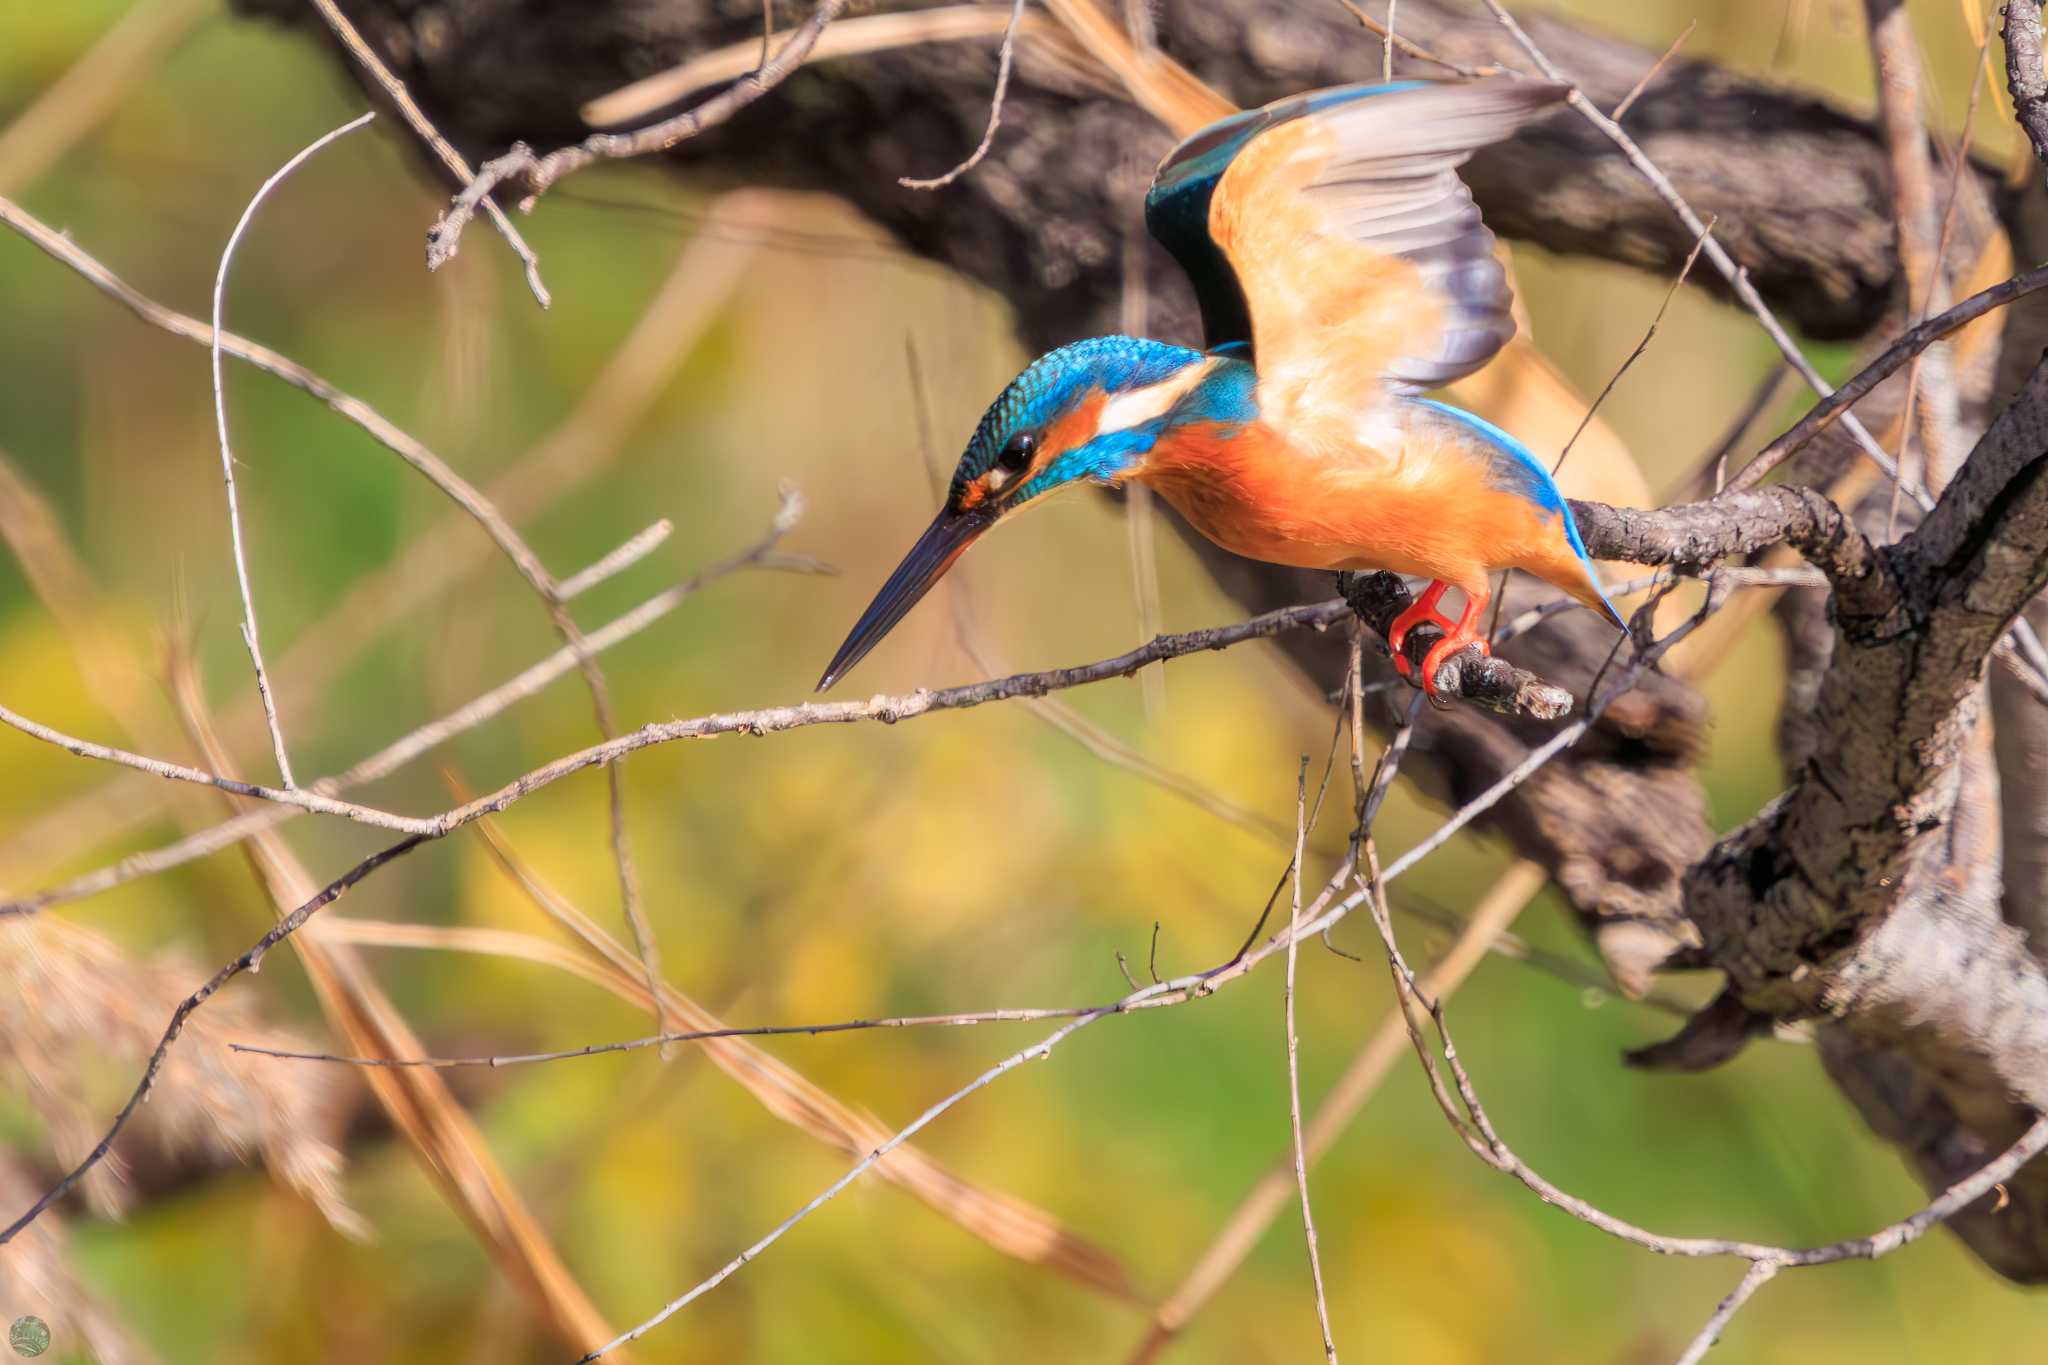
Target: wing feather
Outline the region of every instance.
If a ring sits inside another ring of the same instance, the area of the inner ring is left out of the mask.
[[[1502,78],[1462,82],[1347,87],[1301,96],[1221,121],[1188,140],[1163,162],[1148,200],[1148,220],[1196,285],[1211,343],[1250,341],[1266,391],[1284,408],[1358,407],[1380,392],[1413,393],[1443,385],[1478,369],[1514,334],[1508,278],[1493,252],[1494,240],[1456,169],[1479,147],[1504,139],[1563,99],[1564,86]]]

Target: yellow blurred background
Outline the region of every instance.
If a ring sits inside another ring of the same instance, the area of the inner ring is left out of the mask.
[[[448,270],[425,273],[421,239],[440,202],[393,123],[324,151],[259,213],[228,287],[228,321],[359,395],[487,488],[578,408],[662,290],[706,325],[661,355],[645,407],[585,414],[622,427],[519,526],[561,576],[665,516],[670,542],[575,605],[590,629],[759,536],[787,478],[809,505],[783,549],[836,564],[837,578],[751,571],[721,580],[603,658],[621,725],[798,700],[934,503],[905,354],[920,357],[942,465],[1021,361],[1000,303],[903,254],[828,200],[752,198],[718,207],[642,167],[579,176],[525,221],[557,302],[539,312],[500,241],[480,228]],[[1282,838],[1220,817],[1096,755],[1019,705],[661,748],[626,764],[629,828],[669,981],[734,1025],[1100,1002],[1126,991],[1115,954],[1187,972],[1230,954],[1287,862]],[[0,454],[47,502],[90,577],[84,650],[14,554],[0,556],[0,702],[53,727],[112,744],[181,733],[162,667],[185,644],[245,776],[272,776],[241,643],[204,350],[147,327],[13,234],[0,234]],[[1859,1234],[1917,1207],[1923,1193],[1834,1093],[1807,1047],[1766,1043],[1703,1078],[1624,1071],[1619,1051],[1667,1035],[1675,1018],[1526,963],[1491,957],[1451,1006],[1461,1051],[1504,1134],[1557,1184],[1657,1230],[1803,1244]],[[565,1352],[388,1128],[350,1140],[343,1190],[373,1235],[348,1241],[305,1199],[251,1167],[179,1182],[117,1223],[63,1207],[79,1272],[131,1334],[165,1361],[566,1361]],[[1741,1267],[1659,1259],[1569,1221],[1461,1150],[1406,1056],[1313,1177],[1334,1328],[1347,1358],[1441,1362],[1650,1362],[1675,1357]],[[557,638],[529,590],[468,526],[442,537],[467,564],[444,593],[403,592],[342,650],[332,612],[452,510],[420,477],[316,402],[230,362],[228,392],[257,607],[299,774],[331,773],[553,652]],[[1208,1001],[1102,1022],[939,1120],[919,1144],[966,1179],[1038,1205],[1121,1260],[1143,1294],[1169,1293],[1288,1139],[1279,971],[1266,969]],[[575,1278],[620,1330],[719,1267],[845,1170],[846,1157],[788,1124],[686,1046],[448,1077]],[[866,1179],[632,1349],[641,1360],[1121,1360],[1144,1332],[1143,1310],[998,1253],[896,1187]],[[149,295],[203,317],[221,244],[258,182],[363,100],[311,41],[196,5],[188,35],[136,76],[102,126],[0,188]],[[978,551],[841,691],[856,696],[973,680],[956,610],[1002,671],[1077,663],[1130,648],[1138,631],[1122,511],[1089,495],[1027,520]],[[1735,1325],[1728,1360],[1800,1363],[2023,1359],[2048,1310],[1939,1236],[1892,1259],[1781,1276]],[[1266,645],[1173,662],[1152,715],[1132,681],[1064,694],[1089,722],[1283,831],[1292,827],[1298,756],[1327,752],[1330,708]],[[371,948],[366,961],[431,1052],[464,1055],[567,1048],[646,1033],[647,1013],[550,966],[473,953]],[[1773,361],[1767,341],[1736,313],[1687,293],[1603,410],[1661,493],[1690,471]],[[91,798],[123,775],[0,730],[0,891],[24,894],[221,818],[211,793],[185,790],[138,822]],[[762,1048],[893,1129],[1051,1024],[770,1038]],[[188,988],[272,923],[270,899],[235,851],[53,911],[143,957],[176,949]],[[1743,0],[1705,8],[1686,49],[1868,106],[1871,87],[1859,8],[1828,0]],[[1541,350],[1591,394],[1636,344],[1667,282],[1519,249],[1522,296]],[[1292,1204],[1166,1359],[1300,1362],[1320,1349]],[[445,769],[484,789],[596,738],[588,698],[573,675],[358,797],[415,814],[451,805]],[[381,871],[328,915],[558,936],[470,833]],[[522,801],[500,823],[517,855],[623,941],[602,776],[591,771]],[[1775,633],[1758,623],[1708,686],[1717,724],[1706,775],[1717,828],[1733,826],[1774,791]],[[1366,925],[1300,961],[1303,1092],[1313,1106],[1391,1003]],[[0,126],[33,103],[127,11],[112,0],[74,0],[0,15]],[[229,988],[256,1017],[338,1052],[298,959],[285,951]],[[1468,835],[1409,877],[1397,902],[1465,912],[1508,861],[1497,843]],[[1913,5],[1943,128],[1959,127],[1975,49],[1952,0]],[[1166,630],[1240,617],[1170,533],[1158,542]],[[32,1075],[0,1071],[0,1146],[41,1176],[59,1169]],[[1569,12],[1660,50],[1696,12],[1671,0],[1580,0]],[[381,844],[376,830],[304,818],[283,836],[317,882]],[[116,1046],[67,1080],[110,1117],[142,1059]],[[1536,948],[1599,969],[1548,892],[1516,925]],[[1398,852],[1442,816],[1398,789],[1379,840]],[[1433,957],[1449,935],[1404,917],[1411,955]],[[369,1115],[359,1074],[331,1074],[337,1104]],[[1988,104],[1976,145],[1997,158],[2011,141]],[[1326,869],[1345,833],[1332,817],[1311,842]]]

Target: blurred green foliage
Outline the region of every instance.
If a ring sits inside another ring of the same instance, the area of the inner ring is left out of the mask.
[[[1096,1001],[1121,992],[1114,953],[1142,962],[1156,920],[1163,967],[1183,971],[1227,956],[1286,860],[1280,848],[1100,761],[1019,707],[996,706],[919,721],[655,749],[627,765],[631,829],[670,978],[736,1024]],[[923,357],[943,462],[1018,360],[998,304],[897,253],[827,202],[804,203],[804,238],[766,234],[718,320],[606,471],[523,527],[557,573],[580,567],[661,515],[677,527],[669,546],[577,607],[592,626],[758,535],[787,476],[811,508],[787,547],[837,563],[839,579],[750,574],[723,581],[605,659],[626,722],[796,700],[929,508],[904,346]],[[527,226],[558,303],[541,314],[487,230],[438,277],[419,258],[438,193],[390,124],[325,152],[260,215],[231,280],[229,319],[368,400],[483,484],[574,405],[699,227],[706,205],[645,169],[592,174],[553,194]],[[1616,1056],[1669,1030],[1670,1019],[1493,958],[1452,1006],[1462,1051],[1504,1132],[1558,1184],[1654,1228],[1802,1243],[1861,1233],[1918,1205],[1921,1192],[1794,1046],[1765,1044],[1700,1079],[1631,1074]],[[1675,1355],[1740,1268],[1656,1259],[1559,1216],[1461,1151],[1405,1059],[1314,1178],[1334,1324],[1348,1358],[1444,1362],[1655,1362]],[[354,1246],[257,1171],[191,1185],[115,1225],[77,1216],[74,1249],[89,1278],[165,1360],[563,1360],[402,1147],[383,1137],[355,1145],[348,1187],[377,1240]],[[0,241],[0,449],[54,502],[139,670],[114,681],[175,724],[152,666],[170,637],[191,643],[218,711],[249,706],[202,350],[148,329],[11,234]],[[923,1145],[970,1178],[1040,1204],[1124,1258],[1148,1292],[1170,1289],[1288,1137],[1278,972],[1263,972],[1209,1002],[1102,1023],[944,1118]],[[844,1168],[684,1049],[455,1076],[457,1088],[606,1316],[630,1324],[719,1265]],[[641,1360],[1117,1359],[1139,1337],[1141,1314],[996,1254],[895,1189],[865,1181],[637,1348]],[[151,295],[202,314],[219,245],[257,182],[361,99],[305,38],[216,15],[126,93],[113,117],[16,196]],[[433,489],[316,402],[231,364],[229,388],[257,596],[274,665],[350,588],[447,511]],[[1742,1315],[1727,1359],[1798,1363],[2005,1359],[2048,1327],[2048,1310],[1939,1237],[1892,1259],[1784,1276]],[[404,610],[315,697],[280,668],[300,773],[330,772],[551,651],[549,622],[503,561],[490,558],[447,597]],[[1159,716],[1125,683],[1068,695],[1095,722],[1284,827],[1298,755],[1328,745],[1328,712],[1271,653],[1244,649],[1173,664]],[[1120,513],[1080,497],[996,539],[951,582],[1003,667],[1053,666],[1126,649],[1136,632]],[[430,1045],[447,1053],[558,1048],[644,1033],[645,1017],[564,974],[488,957],[378,951],[377,973]],[[1743,318],[1688,294],[1605,410],[1662,489],[1678,482],[1772,359]],[[839,1096],[899,1123],[1044,1027],[992,1026],[773,1040],[769,1047]],[[234,853],[63,910],[144,952],[172,943],[223,961],[270,921],[263,893]],[[1589,393],[1629,351],[1664,284],[1524,251],[1524,292],[1540,345]],[[1171,1359],[1299,1362],[1316,1350],[1299,1229],[1290,1206]],[[1854,6],[1808,5],[1789,45],[1778,0],[1741,0],[1707,12],[1687,48],[1864,100],[1870,81]],[[330,914],[551,931],[467,836],[392,866]],[[124,740],[15,561],[0,555],[0,660],[7,704],[75,734]],[[514,846],[597,918],[618,925],[601,778],[587,774],[516,806],[502,822]],[[1777,787],[1769,736],[1776,642],[1759,627],[1715,678],[1714,817],[1731,826]],[[1301,959],[1302,1085],[1312,1105],[1390,1002],[1384,971],[1316,950]],[[587,699],[571,677],[440,755],[473,784],[493,784],[594,738]],[[78,0],[0,16],[0,120],[30,104],[125,8]],[[9,849],[4,885],[22,891],[169,839],[219,807],[187,792],[169,814],[112,834]],[[0,836],[107,782],[108,771],[0,733]],[[969,679],[942,595],[862,669],[856,693]],[[1405,893],[1462,909],[1489,884],[1505,852],[1469,837],[1415,874]],[[1916,5],[1943,116],[1959,123],[1972,53],[1951,5]],[[1168,628],[1237,616],[1171,535],[1161,539]],[[1582,0],[1571,10],[1660,48],[1691,14],[1677,4]],[[325,1036],[299,967],[284,953],[246,991],[276,1020]],[[287,837],[316,875],[331,875],[376,844],[363,829],[304,820]],[[449,804],[431,759],[363,795],[408,812]],[[1553,951],[1591,959],[1548,895],[1519,929]],[[1382,846],[1406,847],[1440,812],[1402,792],[1382,820]],[[10,1090],[0,1135],[31,1152],[45,1135]],[[1313,840],[1325,862],[1342,838],[1332,819]],[[1418,957],[1444,936],[1411,926]]]

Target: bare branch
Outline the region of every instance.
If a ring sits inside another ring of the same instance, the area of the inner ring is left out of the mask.
[[[1691,20],[1622,99],[1615,106],[1608,116],[1618,125],[1625,117],[1629,110],[1696,30],[1698,21]]]
[[[435,823],[335,799],[315,789],[267,787],[240,781],[182,765],[79,739],[24,717],[4,706],[0,706],[0,721],[26,734],[67,751],[79,757],[112,763],[170,780],[215,787],[235,795],[257,798],[288,808],[338,816],[355,822],[399,832],[432,833]],[[11,905],[0,915],[15,910]]]

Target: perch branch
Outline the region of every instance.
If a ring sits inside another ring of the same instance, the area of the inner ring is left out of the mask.
[[[1547,720],[1562,718],[1572,709],[1572,693],[1473,645],[1441,663],[1435,683],[1443,694],[1457,696],[1497,713]],[[1338,588],[1356,615],[1385,641],[1397,616],[1413,603],[1412,595],[1399,576],[1384,571],[1367,574],[1339,573]],[[1412,666],[1408,676],[1416,687],[1429,649],[1444,637],[1444,632],[1427,622],[1414,627],[1404,640],[1403,652]]]

